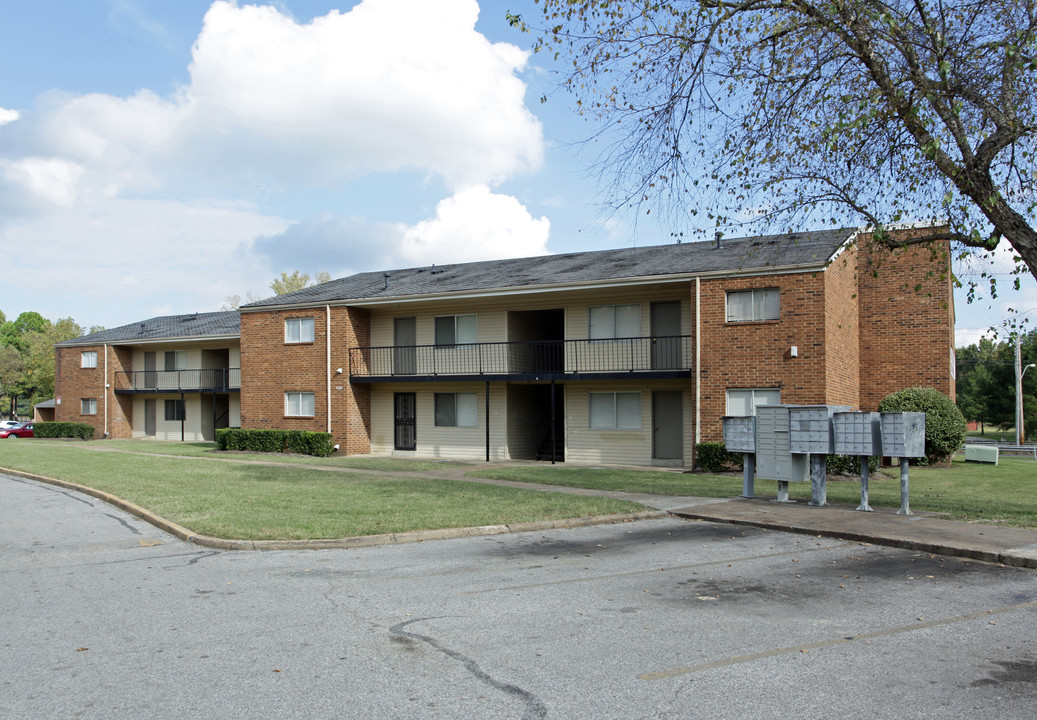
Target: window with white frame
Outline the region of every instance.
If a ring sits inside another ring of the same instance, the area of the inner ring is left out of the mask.
[[[588,336],[591,340],[640,337],[641,333],[641,307],[637,304],[627,305],[599,306],[589,308],[589,319]]]
[[[164,419],[167,421],[183,421],[186,419],[185,404],[184,400],[174,399],[166,399],[164,402]]]
[[[166,351],[164,354],[164,370],[169,371],[186,370],[187,362],[187,355],[186,351]]]
[[[726,316],[728,322],[738,322],[776,320],[780,317],[779,288],[763,288],[759,289],[732,291],[727,291],[727,311]]]
[[[285,343],[310,343],[314,342],[314,317],[303,317],[301,318],[290,318],[285,320]]]
[[[81,401],[81,415],[97,415],[97,398],[83,398]]]
[[[312,417],[315,415],[315,396],[313,392],[285,392],[285,416]]]
[[[435,425],[445,427],[477,427],[478,421],[477,393],[434,393]]]
[[[473,314],[463,315],[439,316],[435,318],[435,345],[442,347],[453,346],[465,344],[475,344],[477,340],[477,316]]]
[[[81,368],[96,368],[97,366],[98,355],[96,351],[83,351],[81,354]]]
[[[727,389],[727,416],[756,416],[755,408],[760,405],[780,405],[780,389],[774,388],[746,388],[742,389]]]
[[[590,392],[589,397],[589,429],[615,430],[642,429],[642,401],[640,392]]]

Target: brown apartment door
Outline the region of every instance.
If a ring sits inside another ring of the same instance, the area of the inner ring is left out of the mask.
[[[416,374],[416,317],[411,317],[394,318],[393,375]]]
[[[156,434],[156,400],[152,399],[145,399],[145,435],[153,438]]]
[[[683,460],[683,410],[682,393],[679,389],[675,391],[653,391],[652,396],[653,442],[653,459],[662,460]]]
[[[681,331],[681,305],[679,301],[673,302],[659,302],[651,304],[651,357],[652,369],[661,370],[680,369],[683,361],[680,335]]]
[[[156,356],[156,352],[144,352],[144,365],[145,369],[144,378],[144,389],[153,389],[157,388]]]

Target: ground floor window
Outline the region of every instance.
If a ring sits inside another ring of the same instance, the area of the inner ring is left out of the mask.
[[[285,416],[312,417],[315,415],[315,396],[313,392],[285,392]]]
[[[727,416],[754,416],[756,407],[760,405],[776,405],[781,403],[779,388],[744,388],[740,389],[727,389]]]
[[[97,415],[97,402],[96,398],[88,398],[86,399],[81,399],[81,414],[86,415]]]
[[[640,392],[590,392],[589,397],[590,429],[641,429],[642,423],[642,401]]]
[[[183,400],[171,399],[164,400],[164,419],[167,421],[181,421],[185,420],[185,403]]]
[[[478,422],[478,414],[477,393],[434,393],[435,415],[435,425],[449,427],[476,427]]]

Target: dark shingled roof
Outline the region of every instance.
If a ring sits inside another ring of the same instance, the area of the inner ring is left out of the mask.
[[[782,267],[821,267],[858,231],[844,228],[831,230],[723,240],[720,247],[711,242],[703,242],[563,254],[361,273],[244,305],[244,309],[300,304],[333,303],[352,300],[358,301],[549,285],[564,285],[659,276],[750,271]]]
[[[149,340],[203,337],[240,336],[240,314],[236,311],[227,311],[158,317],[98,332],[56,344],[56,347],[83,345],[112,344],[124,344]]]

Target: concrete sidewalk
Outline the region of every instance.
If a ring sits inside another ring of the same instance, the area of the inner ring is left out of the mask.
[[[716,498],[703,498],[701,502],[695,502],[683,507],[668,509],[671,514],[686,518],[748,525],[777,530],[840,538],[939,554],[963,557],[1021,567],[1037,568],[1037,529],[1016,528],[949,520],[934,514],[922,512],[908,516],[897,515],[893,509],[878,508],[873,512],[861,512],[844,505],[811,506],[804,503],[779,503],[764,499],[733,498],[717,502]]]

